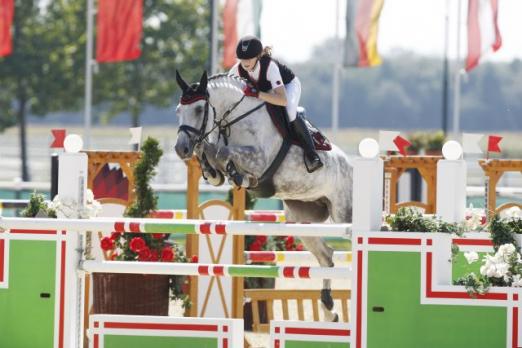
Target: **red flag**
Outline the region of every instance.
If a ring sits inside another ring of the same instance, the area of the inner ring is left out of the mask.
[[[502,41],[498,25],[498,0],[468,0],[468,54],[466,60],[466,65],[465,70],[469,71],[478,65],[481,57],[491,50],[495,52],[501,47]]]
[[[64,142],[66,135],[66,130],[64,129],[52,129],[51,131],[53,135],[54,139],[51,145],[49,146],[52,148],[63,148],[64,146]]]
[[[499,144],[502,139],[502,137],[493,135],[490,135],[488,138],[488,152],[496,152],[500,153],[501,151]]]
[[[0,0],[0,57],[6,56],[12,53],[12,47],[11,28],[13,20],[14,14],[14,0]]]
[[[99,62],[116,62],[137,59],[141,53],[140,43],[142,34],[142,22],[143,0],[99,0],[99,4],[97,22],[97,33],[96,60]]]
[[[407,147],[411,145],[411,143],[406,139],[400,136],[397,136],[393,141],[395,144],[400,153],[404,156],[407,154],[406,149]]]
[[[225,4],[223,15],[224,44],[223,65],[225,69],[232,67],[236,62],[236,45],[238,41],[237,26],[237,18],[238,0],[227,0]]]

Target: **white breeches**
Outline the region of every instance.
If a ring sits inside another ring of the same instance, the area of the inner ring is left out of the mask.
[[[297,108],[299,104],[301,93],[301,84],[298,77],[294,77],[294,79],[289,83],[285,85],[285,89],[287,100],[287,104],[286,108],[288,113],[289,122],[293,122],[296,118]]]

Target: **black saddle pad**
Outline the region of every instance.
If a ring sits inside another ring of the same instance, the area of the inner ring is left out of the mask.
[[[273,105],[267,103],[266,106],[269,114],[273,123],[283,138],[290,137],[294,145],[302,146],[300,142],[297,138],[292,130],[289,124],[287,114],[286,107]],[[308,129],[314,141],[315,149],[319,151],[330,151],[332,148],[331,143],[325,135],[321,133],[319,129],[312,124],[309,120],[305,118],[305,121],[308,127]]]

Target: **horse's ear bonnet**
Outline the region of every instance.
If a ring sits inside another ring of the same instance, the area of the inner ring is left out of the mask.
[[[176,80],[178,84],[182,91],[181,104],[190,104],[198,100],[203,99],[208,99],[209,94],[207,88],[208,80],[207,73],[205,70],[200,78],[200,82],[189,85],[185,82],[180,73],[176,69]]]

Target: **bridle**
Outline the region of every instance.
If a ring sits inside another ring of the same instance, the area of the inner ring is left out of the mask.
[[[190,137],[195,136],[196,138],[196,144],[202,143],[211,132],[205,133],[205,130],[207,126],[209,114],[209,106],[211,106],[209,102],[209,98],[208,94],[204,95],[198,95],[187,97],[182,97],[180,101],[180,105],[189,105],[194,103],[200,100],[205,100],[203,121],[200,129],[187,125],[180,125],[178,129],[178,135],[181,131],[186,134]],[[212,106],[214,117],[214,121],[216,112],[214,107]]]
[[[180,105],[189,105],[200,100],[205,100],[203,121],[200,129],[187,125],[181,125],[178,130],[178,133],[182,132],[186,133],[189,137],[194,136],[196,137],[195,144],[198,145],[205,141],[210,134],[217,128],[218,130],[218,142],[222,135],[223,137],[225,145],[228,145],[228,138],[230,135],[231,126],[245,118],[265,105],[265,101],[229,122],[227,119],[232,112],[239,106],[246,96],[244,94],[239,101],[233,104],[229,109],[225,111],[218,121],[216,117],[216,111],[214,106],[209,101],[208,91],[206,94],[196,95],[188,97],[182,97],[180,101]],[[209,115],[209,108],[211,107],[213,111],[213,126],[207,133],[205,130],[207,126]]]

